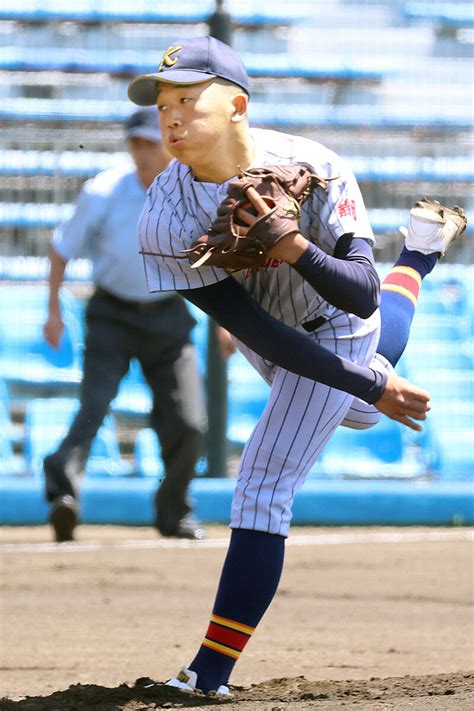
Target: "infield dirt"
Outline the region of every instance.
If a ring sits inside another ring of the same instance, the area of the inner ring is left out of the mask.
[[[225,527],[208,527],[208,541],[191,543],[160,539],[150,528],[80,527],[76,544],[51,544],[50,528],[5,528],[0,528],[1,573],[1,608],[0,711],[141,711],[146,709],[224,707],[229,711],[329,711],[346,708],[371,711],[445,711],[474,709],[473,540],[472,531],[463,528],[441,529],[293,528],[287,548],[285,567],[278,594],[237,665],[231,680],[233,699],[224,701],[202,695],[185,695],[161,684],[191,659],[205,632],[229,533]]]

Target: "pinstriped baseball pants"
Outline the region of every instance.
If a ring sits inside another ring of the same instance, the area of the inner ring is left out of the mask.
[[[239,343],[238,347],[271,387],[268,402],[242,454],[232,506],[231,528],[243,528],[287,536],[292,514],[291,510],[294,497],[334,431],[347,417],[347,426],[351,421],[368,417],[374,420],[365,426],[378,422],[379,413],[371,406],[359,407],[360,402],[352,395],[300,376],[268,363]],[[380,315],[378,309],[370,319],[364,320],[350,314],[339,312],[316,331],[307,335],[329,350],[362,365],[370,364],[376,351],[380,330]],[[358,410],[365,410],[362,416]]]

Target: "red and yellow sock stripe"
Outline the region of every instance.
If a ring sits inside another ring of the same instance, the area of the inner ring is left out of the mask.
[[[205,637],[202,645],[237,660],[255,629],[249,626],[233,620],[215,615],[213,614]]]
[[[384,280],[381,286],[381,290],[396,292],[410,300],[413,304],[416,307],[422,279],[419,273],[413,268],[405,266],[397,266],[392,268]]]

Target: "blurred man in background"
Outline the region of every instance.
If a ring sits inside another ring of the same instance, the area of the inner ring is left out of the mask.
[[[48,318],[44,326],[44,335],[50,345],[58,347],[64,328],[59,300],[59,292],[68,259],[89,256],[93,266],[94,291],[87,305],[85,350],[79,410],[67,434],[56,451],[44,459],[46,498],[51,504],[50,519],[57,542],[72,540],[79,515],[79,480],[84,471],[93,440],[128,369],[132,358],[137,358],[154,396],[150,423],[160,440],[165,476],[155,496],[155,526],[162,535],[184,538],[203,538],[204,532],[192,513],[187,493],[200,452],[205,411],[190,333],[195,323],[182,298],[175,293],[149,293],[145,281],[143,265],[136,235],[136,225],[145,200],[146,191],[156,176],[166,168],[172,158],[161,142],[156,107],[137,110],[126,123],[125,134],[133,164],[104,171],[84,184],[72,217],[54,232],[49,252],[50,264]]]

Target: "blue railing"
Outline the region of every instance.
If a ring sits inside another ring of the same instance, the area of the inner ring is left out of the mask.
[[[371,129],[395,129],[399,128],[436,131],[468,130],[472,129],[472,116],[456,104],[447,106],[437,110],[421,105],[404,105],[398,108],[366,105],[331,106],[314,104],[271,103],[265,104],[254,101],[249,103],[249,116],[252,123],[272,127],[318,127],[351,128],[358,129],[362,126]],[[61,99],[55,100],[18,98],[16,99],[3,99],[0,103],[0,120],[8,121],[49,122],[123,122],[133,110],[133,105],[128,101],[75,100]]]
[[[474,158],[461,156],[447,157],[436,157],[422,156],[418,157],[388,156],[348,156],[344,157],[360,181],[378,181],[421,180],[441,182],[456,181],[469,182],[474,180]],[[51,176],[55,175],[85,177],[93,176],[100,171],[121,166],[129,162],[128,154],[123,152],[63,151],[5,150],[0,152],[0,175],[20,175],[25,176],[42,175]]]

